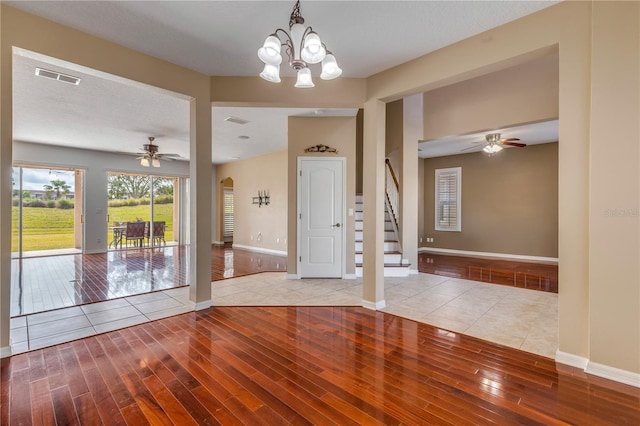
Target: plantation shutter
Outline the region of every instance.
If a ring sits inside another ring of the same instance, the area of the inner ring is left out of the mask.
[[[223,231],[224,237],[232,237],[234,228],[234,201],[233,188],[224,188],[224,198],[223,202],[224,208],[224,226]]]
[[[440,169],[435,169],[435,229],[441,231],[461,231],[461,167],[456,168]]]

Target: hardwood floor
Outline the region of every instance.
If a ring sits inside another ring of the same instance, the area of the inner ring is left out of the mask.
[[[433,425],[524,424],[640,425],[640,389],[586,375],[576,369],[557,369],[552,360],[383,313],[356,307],[219,307],[196,313],[189,313],[3,359],[1,364],[0,425],[148,424],[252,424],[338,424]]]
[[[93,303],[185,286],[188,284],[188,271],[189,261],[187,246],[166,246],[168,247],[118,250],[97,254],[78,254],[12,259],[11,317]],[[211,281],[264,272],[286,271],[286,257],[233,249],[229,246],[212,246]]]
[[[558,264],[526,262],[509,260],[446,255],[422,252],[418,256],[418,268],[419,272],[473,280],[549,292],[558,293]]]
[[[264,272],[286,272],[287,268],[287,256],[260,253],[237,249],[232,249],[230,244],[222,246],[216,245],[212,246],[212,261],[211,265],[212,273],[212,281],[214,281]]]

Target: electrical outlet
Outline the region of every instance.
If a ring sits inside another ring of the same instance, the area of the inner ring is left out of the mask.
[[[420,236],[419,242],[422,243],[423,242],[423,238],[421,237]]]
[[[101,243],[101,239],[99,237],[97,240],[98,245],[99,244]]]

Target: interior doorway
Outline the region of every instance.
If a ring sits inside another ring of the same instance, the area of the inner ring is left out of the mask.
[[[52,168],[28,165],[13,165],[12,174],[12,258],[18,258],[49,255],[81,253],[83,245],[83,170],[72,168]]]
[[[346,163],[345,158],[334,158],[319,157],[315,158],[298,158],[298,270],[301,278],[339,278],[343,277],[344,253],[344,187],[345,183],[344,179]]]

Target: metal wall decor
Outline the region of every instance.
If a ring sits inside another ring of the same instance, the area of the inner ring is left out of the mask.
[[[331,153],[338,153],[338,150],[334,148],[321,144],[320,144],[306,148],[304,152],[307,153],[317,152],[322,153],[326,152]]]
[[[270,196],[267,190],[264,190],[260,191],[259,189],[257,197],[252,197],[252,204],[256,204],[260,207],[263,205],[269,205],[270,203]]]

